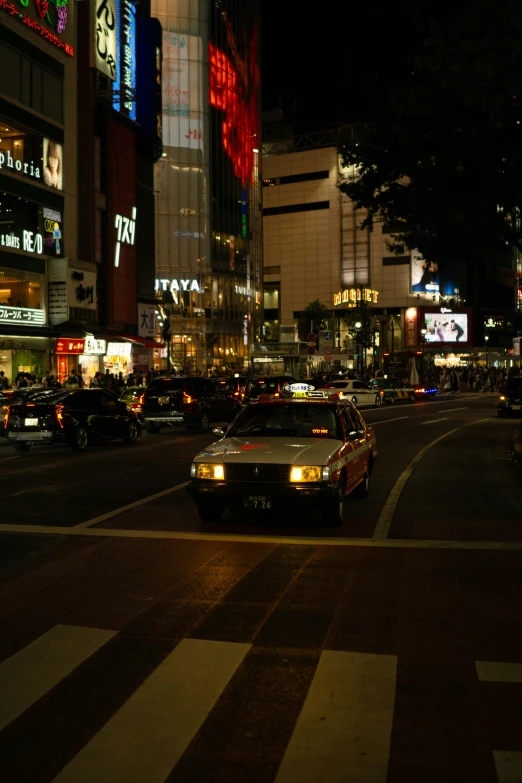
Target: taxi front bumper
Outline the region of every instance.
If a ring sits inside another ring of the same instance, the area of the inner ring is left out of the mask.
[[[251,497],[264,497],[271,500],[271,507],[275,509],[288,507],[300,503],[307,506],[320,506],[336,497],[337,484],[325,482],[301,483],[237,482],[202,480],[197,480],[193,479],[185,486],[185,491],[198,503],[236,510],[243,508]]]

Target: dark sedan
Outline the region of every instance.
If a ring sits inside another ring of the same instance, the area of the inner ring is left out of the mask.
[[[92,442],[99,442],[120,439],[127,443],[135,443],[140,436],[141,426],[138,417],[110,391],[98,389],[57,390],[54,394],[45,393],[35,394],[10,404],[4,417],[6,441],[18,451],[27,451],[34,444],[56,444],[67,445],[78,451],[82,451]]]
[[[522,377],[508,379],[505,384],[502,392],[499,397],[498,404],[498,417],[509,416],[516,412],[519,416],[522,410]]]

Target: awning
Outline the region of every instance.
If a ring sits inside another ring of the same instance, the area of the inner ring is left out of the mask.
[[[141,345],[142,347],[154,349],[158,349],[164,347],[164,342],[159,343],[143,337],[134,335],[117,335],[117,338],[123,340]]]

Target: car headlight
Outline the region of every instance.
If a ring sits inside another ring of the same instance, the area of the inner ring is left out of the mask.
[[[290,481],[293,482],[308,482],[321,481],[322,473],[321,467],[317,466],[295,466],[291,468]]]
[[[210,463],[194,463],[196,469],[195,474],[198,479],[205,479],[224,480],[224,467],[222,464]]]
[[[499,399],[501,400],[499,401],[505,401],[506,399],[506,397],[502,395],[502,397],[501,395]]]

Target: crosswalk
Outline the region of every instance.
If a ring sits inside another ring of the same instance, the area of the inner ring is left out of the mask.
[[[143,678],[102,723],[78,739],[73,725],[61,741],[69,745],[58,768],[40,763],[30,774],[22,771],[21,759],[2,773],[8,783],[51,783],[158,783],[187,780],[222,780],[215,768],[195,778],[193,772],[181,774],[182,763],[207,724],[225,702],[230,713],[223,716],[224,721],[240,720],[241,710],[236,711],[229,691],[248,689],[248,678],[242,675],[250,657],[257,653],[251,644],[184,637],[156,661]],[[293,727],[279,752],[275,738],[273,747],[257,747],[252,731],[246,733],[255,750],[251,773],[227,777],[231,780],[269,780],[273,783],[383,783],[400,778],[401,783],[432,779],[416,770],[411,776],[401,772],[399,778],[390,775],[390,763],[398,763],[393,747],[394,722],[398,706],[398,660],[395,655],[348,651],[325,650],[318,652],[311,675],[297,703],[290,706],[295,715]],[[52,697],[52,691],[67,684],[83,666],[94,668],[104,650],[117,643],[118,634],[111,630],[59,624],[0,664],[0,729],[11,734],[0,751],[5,764],[17,737],[23,738],[24,753],[31,754],[31,713]],[[495,783],[520,783],[522,779],[522,735],[519,746],[491,747],[490,758],[495,777],[486,772],[480,780]],[[477,688],[483,683],[511,687],[522,684],[522,664],[479,661],[475,663]],[[100,663],[96,676],[109,684],[111,675]],[[266,753],[270,761],[258,779],[256,769]],[[288,678],[297,677],[296,669],[288,668]],[[255,694],[249,712],[256,715]],[[225,751],[231,756],[240,752],[234,747]],[[49,721],[54,720],[49,702]],[[77,702],[79,712],[86,705]]]

